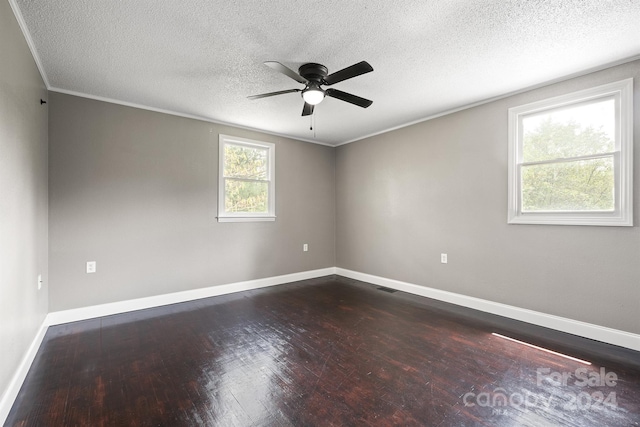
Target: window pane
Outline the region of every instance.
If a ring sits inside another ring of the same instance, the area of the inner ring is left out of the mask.
[[[268,213],[268,182],[241,181],[232,179],[225,179],[225,212],[260,213]]]
[[[561,163],[522,166],[522,212],[549,211],[613,211],[615,207],[614,190],[614,166],[613,157]]]
[[[523,135],[523,162],[533,162],[596,154],[610,153],[615,150],[615,102],[612,97],[604,100],[562,108],[528,116],[522,119]]]
[[[225,152],[224,177],[240,177],[248,179],[268,179],[268,150],[259,148],[255,148],[230,144],[227,143],[224,148]]]

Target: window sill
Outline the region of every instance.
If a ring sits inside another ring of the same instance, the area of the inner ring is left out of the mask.
[[[230,216],[219,217],[221,216],[217,217],[218,222],[260,222],[275,221],[276,217],[274,216],[251,217],[245,216],[240,217]]]
[[[517,215],[511,214],[508,220],[508,224],[550,225],[563,225],[594,226],[633,226],[632,214],[628,213],[625,215],[571,215],[572,214],[560,215],[528,214],[523,214]]]

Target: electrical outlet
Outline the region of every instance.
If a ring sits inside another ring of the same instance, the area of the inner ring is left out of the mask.
[[[42,275],[40,273],[38,276],[38,290],[41,290],[43,281],[42,279]]]
[[[86,263],[86,273],[88,274],[92,273],[96,273],[96,261],[90,261]]]
[[[306,252],[308,251],[308,244],[304,243],[306,244],[303,244],[303,251]]]
[[[441,253],[441,263],[445,264],[448,263],[448,257],[446,253]]]

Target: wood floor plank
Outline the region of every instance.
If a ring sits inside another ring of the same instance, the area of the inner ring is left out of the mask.
[[[353,425],[378,426],[399,425],[452,426],[640,426],[640,353],[399,292],[386,293],[369,284],[334,276],[57,326],[49,328],[5,426],[336,426]],[[497,337],[492,331],[592,361],[589,366]],[[615,386],[594,382],[603,372],[616,374]],[[581,386],[579,375],[594,381]]]

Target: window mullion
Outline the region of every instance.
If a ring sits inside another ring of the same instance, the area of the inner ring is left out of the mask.
[[[608,153],[580,156],[547,160],[531,162],[522,162],[521,165],[524,166],[530,166],[547,164],[566,163],[587,160],[592,160],[601,158],[614,157],[617,152],[610,152]]]
[[[254,182],[267,183],[270,181],[267,179],[258,179],[246,178],[231,176],[224,176],[224,179],[231,179],[239,181],[248,182]]]

